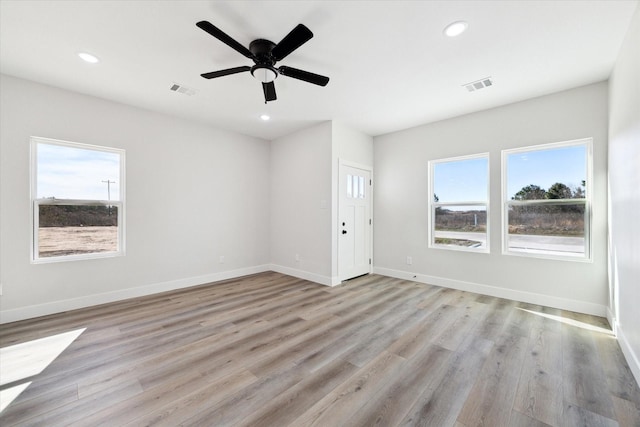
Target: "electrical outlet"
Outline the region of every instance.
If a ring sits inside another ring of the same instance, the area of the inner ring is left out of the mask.
[[[295,254],[295,261],[298,262],[300,261],[300,256],[299,254]]]
[[[408,265],[412,265],[412,258],[411,256],[407,256],[406,260],[406,264]]]
[[[219,263],[221,263],[221,264],[225,262],[225,256],[220,256],[219,259]]]

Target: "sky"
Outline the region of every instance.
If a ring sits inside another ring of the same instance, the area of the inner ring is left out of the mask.
[[[587,150],[584,145],[544,150],[537,150],[526,152],[509,153],[507,161],[507,196],[510,200],[519,190],[528,185],[537,185],[546,190],[552,185],[557,182],[563,183],[572,188],[580,185],[582,180],[586,180],[586,162]],[[435,162],[434,167],[434,191],[440,202],[479,201],[487,200],[488,158],[473,158],[464,160],[447,162]]]
[[[438,162],[434,164],[434,192],[437,196],[440,202],[479,201],[486,201],[488,197],[488,157],[446,162]]]
[[[508,156],[507,175],[508,181],[507,195],[510,199],[525,186],[533,184],[547,190],[555,183],[560,182],[572,188],[580,186],[582,180],[587,180],[586,158],[587,152],[585,145],[564,147],[555,149],[513,153]]]
[[[50,144],[38,143],[37,150],[37,198],[44,198],[53,197],[61,199],[119,200],[120,155],[115,153]],[[102,181],[111,181],[109,189],[107,183]],[[108,193],[110,189],[110,199]]]

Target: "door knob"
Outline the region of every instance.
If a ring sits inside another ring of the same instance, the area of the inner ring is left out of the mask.
[[[347,234],[347,231],[346,230],[342,230],[342,234]]]

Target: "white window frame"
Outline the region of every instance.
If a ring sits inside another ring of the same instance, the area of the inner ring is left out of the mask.
[[[429,185],[428,210],[428,248],[450,250],[477,253],[490,253],[490,156],[488,152],[476,154],[432,160],[428,162]],[[487,197],[486,201],[477,201],[437,202],[434,201],[435,184],[434,179],[435,165],[441,163],[447,163],[481,158],[487,159],[487,174],[486,178],[487,186]],[[437,207],[446,207],[448,206],[470,206],[468,207],[480,206],[486,208],[486,241],[485,248],[466,247],[462,246],[444,245],[435,244],[435,212]]]
[[[65,141],[42,137],[32,136],[30,140],[31,180],[30,197],[31,201],[31,239],[30,256],[32,264],[50,263],[79,260],[125,256],[125,150],[108,147]],[[86,150],[91,150],[118,154],[120,158],[119,167],[119,200],[58,199],[52,198],[37,198],[38,160],[38,146],[40,144],[55,145]],[[69,205],[92,206],[117,206],[117,250],[115,251],[45,257],[39,257],[39,207],[45,205]]]
[[[580,139],[502,150],[502,254],[506,255],[580,262],[592,262],[592,205],[593,179],[593,139],[588,137]],[[586,176],[585,197],[581,199],[551,199],[518,201],[509,199],[508,188],[508,156],[514,154],[563,148],[583,145],[586,149]],[[564,204],[584,204],[585,215],[584,226],[585,252],[584,256],[554,254],[554,253],[529,252],[525,250],[510,250],[508,246],[508,214],[510,206],[541,205],[551,205]]]

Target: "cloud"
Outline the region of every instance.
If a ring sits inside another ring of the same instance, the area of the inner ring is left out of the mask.
[[[108,192],[110,188],[110,200],[119,200],[120,174],[120,155],[116,153],[49,144],[39,143],[37,150],[37,198],[54,197],[60,199],[71,199],[108,200]],[[111,180],[111,184],[106,183]]]

